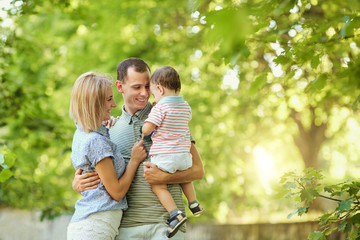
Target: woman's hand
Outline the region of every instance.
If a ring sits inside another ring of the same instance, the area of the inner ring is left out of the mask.
[[[84,191],[92,189],[96,189],[98,184],[100,183],[100,179],[96,172],[90,172],[82,175],[82,169],[78,169],[75,173],[75,175],[74,179],[72,183],[72,188],[78,193],[80,193]]]
[[[138,141],[140,142],[135,143],[132,149],[131,157],[131,161],[133,161],[139,164],[147,157],[147,153],[145,148],[143,144],[144,142],[144,140]]]

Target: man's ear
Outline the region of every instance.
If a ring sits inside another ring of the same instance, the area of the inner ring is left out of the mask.
[[[163,86],[159,85],[157,85],[157,89],[158,88],[161,95],[164,95],[165,93],[165,88]]]
[[[120,93],[123,93],[123,83],[121,81],[117,80],[115,83],[115,84],[117,88]]]

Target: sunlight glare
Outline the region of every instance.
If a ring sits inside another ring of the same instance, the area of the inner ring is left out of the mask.
[[[271,194],[272,192],[270,181],[275,177],[276,173],[274,167],[274,161],[272,157],[268,154],[264,148],[257,146],[254,150],[253,152],[255,159],[257,167],[258,177],[261,183],[265,190],[266,194]]]
[[[264,59],[267,61],[270,68],[272,72],[275,77],[280,77],[282,76],[284,72],[283,72],[281,64],[277,64],[273,61],[276,57],[274,56],[270,53],[265,53],[264,55]]]
[[[235,67],[234,69],[228,69],[223,77],[223,81],[221,87],[224,90],[226,90],[230,89],[235,90],[237,89],[240,82],[240,80],[238,76],[238,68]]]
[[[347,161],[346,156],[339,152],[335,152],[333,153],[334,157],[333,163],[330,167],[330,171],[331,175],[338,179],[342,179],[345,177],[346,171],[345,167],[347,165]]]
[[[7,9],[8,11],[11,7],[11,0],[1,0],[0,3],[0,18],[2,19],[1,26],[5,28],[6,28],[10,27],[13,23],[13,20],[9,18],[8,19]]]
[[[215,215],[216,219],[221,223],[226,223],[228,214],[229,212],[229,208],[226,202],[225,203],[224,201],[219,204],[219,209],[217,213]]]

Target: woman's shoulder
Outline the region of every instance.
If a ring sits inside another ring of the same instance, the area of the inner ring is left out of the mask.
[[[96,132],[84,133],[86,132],[81,131],[77,131],[74,136],[74,140],[78,142],[82,145],[86,147],[91,147],[103,145],[103,144],[107,144],[108,141],[106,137]]]

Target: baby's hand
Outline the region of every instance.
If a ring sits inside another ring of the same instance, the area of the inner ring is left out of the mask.
[[[104,121],[103,124],[108,128],[110,128],[115,125],[115,124],[119,118],[119,116],[115,118],[116,117],[111,116],[110,119],[111,120]]]
[[[134,144],[133,149],[132,147],[131,160],[132,160],[138,163],[141,163],[147,156],[146,150],[143,144],[144,142],[143,138],[142,140]]]

